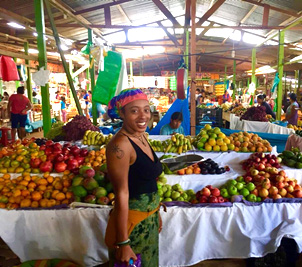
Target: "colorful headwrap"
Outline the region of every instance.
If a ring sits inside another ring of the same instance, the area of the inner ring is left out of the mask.
[[[126,89],[122,91],[121,91],[119,95],[116,96],[111,99],[108,105],[108,115],[112,118],[120,118],[120,114],[122,107],[136,100],[146,100],[148,101],[147,95],[143,93],[140,89]]]

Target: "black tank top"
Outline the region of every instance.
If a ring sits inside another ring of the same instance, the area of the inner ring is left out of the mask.
[[[156,192],[157,188],[156,178],[161,174],[162,170],[162,165],[151,147],[150,147],[152,151],[154,159],[154,163],[151,159],[145,152],[143,152],[141,148],[127,136],[134,149],[136,153],[136,161],[131,165],[130,165],[128,177],[129,198],[133,198],[139,196],[140,194]]]

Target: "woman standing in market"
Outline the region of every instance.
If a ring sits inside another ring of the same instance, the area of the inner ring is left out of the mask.
[[[67,115],[66,106],[66,102],[65,97],[62,96],[61,99],[61,103],[60,101],[61,107],[62,120],[64,123],[67,122]]]
[[[107,228],[105,242],[109,248],[110,262],[111,267],[115,261],[122,262],[129,264],[130,259],[136,260],[136,253],[141,255],[142,266],[147,267],[154,267],[158,266],[158,234],[161,230],[161,221],[158,210],[159,208],[159,197],[157,193],[157,187],[156,178],[162,173],[162,167],[160,162],[156,155],[148,143],[145,133],[151,114],[148,100],[146,95],[140,89],[128,89],[123,91],[109,102],[108,109],[108,113],[111,118],[121,118],[123,121],[123,125],[120,131],[112,138],[107,147],[106,152],[108,174],[110,180],[113,185],[115,196],[115,205],[110,217]]]
[[[266,97],[266,95],[265,94],[261,94],[257,96],[257,103],[261,106],[265,107],[266,114],[270,115],[275,119],[276,119],[276,115],[273,111],[270,105],[265,101]]]
[[[290,100],[290,104],[287,109],[286,112],[286,116],[285,121],[288,121],[288,124],[295,125],[297,125],[298,118],[298,114],[299,104],[296,102],[297,98],[296,94],[292,93],[290,95],[289,93]]]

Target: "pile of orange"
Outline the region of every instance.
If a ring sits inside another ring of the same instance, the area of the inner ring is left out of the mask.
[[[88,155],[85,159],[85,166],[87,166],[91,167],[96,168],[100,166],[106,162],[106,150],[105,148],[101,148],[101,149],[97,151],[91,150]]]
[[[242,132],[237,132],[239,133],[234,133],[232,134],[228,137],[233,145],[234,145],[234,151],[239,152],[270,152],[272,151],[272,147],[269,142],[269,141],[263,139],[256,134],[252,133]]]
[[[10,174],[5,174],[0,177],[0,208],[12,209],[32,207],[33,208],[47,208],[63,204],[69,204],[73,198],[73,194],[70,190],[73,176],[69,171],[65,171],[62,177],[53,177],[48,173],[44,173],[43,176],[31,175],[25,172],[21,175],[12,180]]]
[[[177,171],[177,174],[182,175],[196,174],[200,174],[201,173],[201,169],[198,166],[198,164],[194,164],[192,165]]]

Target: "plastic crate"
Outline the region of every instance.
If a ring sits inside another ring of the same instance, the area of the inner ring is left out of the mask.
[[[222,109],[220,108],[211,109],[203,108],[196,108],[196,125],[204,125],[204,122],[207,121],[211,121],[213,127],[223,127],[222,114]]]

